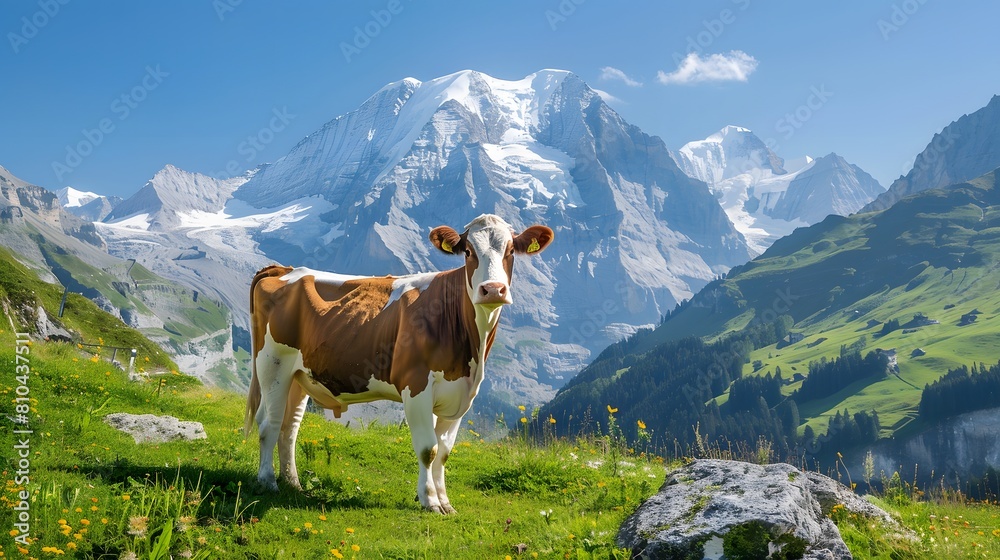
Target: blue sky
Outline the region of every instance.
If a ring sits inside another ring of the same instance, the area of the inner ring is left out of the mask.
[[[939,0],[812,2],[729,0],[678,2],[603,2],[599,0],[509,0],[502,2],[419,2],[404,0],[356,2],[216,0],[158,1],[5,0],[0,7],[0,66],[5,82],[0,90],[0,163],[24,180],[53,189],[68,185],[105,194],[131,195],[165,164],[216,175],[277,159],[308,134],[336,116],[352,110],[383,84],[409,76],[424,80],[469,68],[503,79],[516,79],[542,68],[568,69],[615,98],[610,104],[629,121],[675,148],[733,123],[751,128],[786,158],[837,152],[875,176],[885,186],[908,169],[912,159],[944,125],[985,105],[1000,89],[995,35],[1000,5],[986,1],[946,2]],[[251,134],[267,142],[246,143]]]

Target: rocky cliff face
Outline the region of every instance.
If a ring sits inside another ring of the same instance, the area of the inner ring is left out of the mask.
[[[773,218],[789,221],[800,220],[811,225],[821,221],[831,214],[846,216],[858,211],[866,204],[884,191],[881,185],[871,176],[855,165],[851,164],[835,153],[831,153],[815,160],[795,173],[790,181],[784,195],[771,205],[765,202],[763,206],[767,214]]]
[[[67,235],[100,249],[105,249],[104,240],[98,235],[95,226],[90,222],[65,211],[60,202],[57,195],[41,187],[29,184],[17,178],[0,165],[0,208],[6,209],[4,214],[11,219],[20,217],[21,224],[26,217],[30,221],[37,220]],[[16,243],[11,237],[11,243],[20,246],[24,243]]]
[[[960,488],[973,477],[981,477],[988,468],[1000,469],[1000,441],[996,436],[1000,431],[1000,408],[968,413],[952,418],[909,438],[880,442],[871,448],[875,464],[875,472],[891,473],[903,468],[902,475],[919,465],[916,475],[923,482],[939,483],[942,476],[947,484]],[[928,479],[932,471],[940,479],[936,480]],[[861,459],[855,459],[856,466],[861,467]]]
[[[925,149],[916,157],[912,169],[904,176],[894,181],[887,191],[865,207],[864,211],[883,210],[903,198],[924,190],[938,188],[970,180],[1000,167],[1000,96],[994,96],[984,108],[962,117],[945,127],[941,132],[935,135]]]

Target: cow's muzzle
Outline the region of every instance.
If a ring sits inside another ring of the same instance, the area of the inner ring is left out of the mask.
[[[512,303],[509,288],[506,283],[500,282],[483,282],[478,288],[473,303],[479,305],[502,305]]]

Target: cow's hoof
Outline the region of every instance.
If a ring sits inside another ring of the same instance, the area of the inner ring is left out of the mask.
[[[447,513],[442,506],[438,505],[431,506],[425,506],[425,510],[427,511],[444,515]]]
[[[442,513],[445,514],[456,514],[457,510],[453,507],[452,507],[450,503],[446,503],[441,505]]]
[[[276,480],[272,478],[268,479],[257,478],[257,485],[262,491],[275,493],[279,491],[278,485]]]
[[[294,490],[301,491],[302,487],[298,478],[289,478],[285,479],[285,483]]]

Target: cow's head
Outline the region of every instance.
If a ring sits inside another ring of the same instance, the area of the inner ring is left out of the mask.
[[[430,232],[430,241],[440,250],[446,253],[465,256],[466,287],[473,304],[495,308],[512,302],[510,288],[515,253],[534,255],[545,249],[555,236],[549,227],[537,225],[531,226],[519,234],[514,234],[510,225],[496,215],[484,214],[472,221],[461,235],[449,226],[439,226]]]

